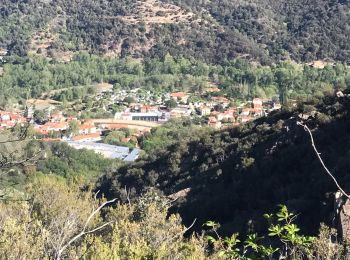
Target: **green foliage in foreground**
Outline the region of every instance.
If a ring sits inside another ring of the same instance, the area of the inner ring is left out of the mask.
[[[0,250],[3,258],[8,259],[175,259],[262,259],[271,258],[279,255],[284,256],[288,259],[310,259],[315,256],[319,259],[340,259],[334,257],[346,257],[347,252],[343,244],[329,241],[335,234],[327,228],[322,227],[319,238],[312,238],[299,235],[298,228],[292,221],[294,217],[284,205],[276,215],[280,231],[274,232],[276,225],[271,224],[268,236],[276,239],[270,240],[265,243],[255,234],[249,235],[243,244],[239,246],[239,239],[236,234],[226,238],[221,238],[216,231],[217,224],[208,221],[207,226],[213,228],[215,234],[210,236],[194,234],[185,238],[184,234],[190,230],[182,225],[180,215],[168,213],[170,202],[161,194],[155,190],[150,190],[133,202],[125,204],[116,203],[106,206],[91,217],[92,212],[105,200],[96,200],[95,195],[88,190],[82,191],[80,187],[75,185],[67,185],[63,179],[51,176],[36,175],[26,187],[26,200],[11,202],[0,201]],[[69,243],[75,236],[79,235],[82,231],[86,231],[73,242]]]
[[[6,203],[0,202],[0,234],[1,240],[0,249],[2,256],[6,259],[58,259],[59,255],[65,259],[168,259],[176,256],[182,259],[205,259],[205,247],[204,242],[199,236],[186,239],[182,237],[186,230],[177,214],[167,217],[168,201],[158,195],[152,193],[140,198],[137,203],[130,205],[114,204],[114,208],[105,208],[102,212],[98,212],[85,227],[85,224],[89,216],[103,201],[95,201],[92,192],[82,192],[79,187],[66,185],[64,181],[51,177],[37,176],[28,186],[26,190],[29,201],[13,203]],[[62,247],[85,228],[89,231],[107,223],[104,228],[85,235],[70,245],[61,253]]]
[[[295,259],[304,255],[306,251],[316,239],[315,237],[305,236],[297,234],[300,230],[297,225],[293,223],[297,215],[290,213],[285,205],[281,205],[279,211],[275,214],[265,214],[264,217],[269,221],[268,235],[269,239],[267,239],[263,236],[260,236],[256,233],[249,234],[243,243],[238,239],[238,233],[234,233],[231,237],[222,238],[218,233],[218,224],[212,221],[208,221],[205,226],[210,228],[215,235],[216,236],[207,236],[208,241],[213,245],[215,249],[219,251],[218,255],[236,259],[243,259],[276,258],[288,258]],[[274,246],[270,245],[266,245],[273,242]],[[274,240],[270,238],[278,238]]]

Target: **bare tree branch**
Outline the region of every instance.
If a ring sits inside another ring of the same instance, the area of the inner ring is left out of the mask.
[[[21,132],[18,137],[18,138],[12,140],[0,141],[0,144],[4,144],[8,143],[17,142],[25,140],[28,136],[29,132],[29,129],[31,125],[30,123],[27,123],[25,127]],[[13,130],[17,125],[17,124],[12,128]]]
[[[97,197],[100,191],[99,189],[95,194],[94,197],[94,199],[97,203]],[[93,211],[95,211],[95,205],[93,205]]]
[[[197,220],[198,219],[194,219],[194,220],[191,225],[181,232],[175,235],[169,239],[167,240],[170,241],[171,241],[177,237],[184,234],[192,228],[195,224]]]
[[[20,165],[22,165],[25,163],[32,162],[36,161],[37,157],[41,154],[40,152],[30,157],[17,161],[16,162],[15,155],[19,152],[17,151],[13,151],[7,155],[1,154],[0,165],[0,169],[5,169]],[[14,139],[8,138],[8,140],[2,141],[0,141],[0,144],[4,144],[11,143],[20,142],[25,140],[31,140],[29,139],[28,139],[29,133],[30,124],[28,123],[27,123],[24,128],[21,129],[21,131],[18,136]],[[12,132],[13,130],[18,124],[17,124],[12,128]]]
[[[129,196],[129,192],[127,191],[127,187],[126,186],[124,187],[126,196],[128,203],[129,207],[131,207],[131,201]]]
[[[336,179],[329,170],[326,166],[319,153],[316,147],[312,133],[308,126],[304,124],[301,122],[297,122],[297,125],[302,126],[306,132],[307,131],[309,133],[312,145],[313,148],[321,164],[325,170],[327,174],[331,177],[337,187],[341,192],[341,193],[349,199],[350,199],[350,197],[341,187]]]
[[[3,168],[9,168],[20,165],[23,165],[24,163],[36,161],[37,159],[41,154],[41,151],[33,156],[19,161],[10,160],[11,157],[13,157],[13,154],[10,154],[10,156],[7,156],[2,159],[2,161],[0,161],[0,169]]]
[[[92,233],[101,229],[110,224],[112,223],[110,222],[108,222],[98,227],[91,230],[86,231],[87,227],[89,224],[91,220],[103,207],[116,201],[118,199],[112,199],[114,200],[107,201],[100,205],[97,209],[92,212],[85,223],[85,224],[82,231],[67,242],[65,245],[61,246],[59,250],[58,251],[56,259],[58,260],[61,259],[62,253],[75,241],[81,237],[87,234]]]

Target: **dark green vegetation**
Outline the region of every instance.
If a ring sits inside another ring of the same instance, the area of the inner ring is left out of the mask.
[[[201,59],[206,62],[220,62],[243,56],[265,63],[271,63],[289,58],[298,61],[310,61],[318,59],[326,59],[350,62],[349,27],[349,2],[342,0],[312,0],[307,2],[298,0],[263,0],[244,1],[240,0],[218,0],[208,1],[186,0],[164,0],[153,3],[149,1],[132,1],[128,0],[110,1],[77,0],[73,1],[62,0],[54,1],[19,1],[5,0],[0,2],[0,45],[8,49],[11,54],[25,55],[30,48],[35,52],[53,57],[63,52],[75,52],[81,50],[102,54],[110,53],[121,56],[132,55],[136,57],[163,57],[168,52],[175,56],[183,55],[183,57]],[[173,9],[163,3],[166,2],[181,7]],[[37,44],[33,47],[35,40]]]
[[[145,135],[141,136],[139,142],[142,150],[146,151],[146,153],[157,154],[158,152],[166,150],[168,146],[170,146],[179,142],[179,140],[186,141],[197,139],[197,140],[213,131],[213,129],[207,126],[201,125],[201,118],[197,120],[188,118],[189,119],[173,119],[166,123],[160,127],[151,129],[151,133],[145,133]]]
[[[44,1],[17,1],[5,0],[0,3],[0,43],[1,47],[8,49],[10,53],[15,53],[21,56],[26,56],[30,42],[30,37],[35,31],[39,30],[45,26],[55,14],[49,8],[45,8],[47,5],[42,2]]]
[[[114,173],[107,175],[100,180],[99,188],[109,197],[123,197],[125,185],[131,190],[132,197],[141,193],[148,187],[155,186],[168,195],[190,188],[188,195],[176,201],[173,211],[181,213],[185,223],[190,223],[198,217],[197,228],[208,219],[221,223],[223,232],[242,231],[249,229],[261,230],[264,226],[259,220],[262,214],[273,211],[276,205],[283,204],[300,213],[299,221],[304,231],[315,234],[321,221],[330,224],[333,208],[333,197],[331,193],[337,190],[331,179],[324,172],[312,149],[308,134],[297,124],[299,112],[310,116],[305,122],[313,131],[316,143],[326,163],[346,190],[350,183],[348,172],[349,164],[348,158],[350,115],[349,116],[350,101],[348,97],[338,98],[327,96],[316,105],[306,104],[293,111],[285,110],[272,114],[268,117],[230,129],[188,139],[179,137],[177,142],[146,157],[134,164],[122,167]]]
[[[47,159],[39,161],[37,166],[37,170],[45,174],[52,174],[64,177],[64,178],[77,181],[85,180],[90,180],[101,175],[101,173],[111,171],[122,163],[117,160],[112,160],[106,159],[102,156],[86,149],[78,150],[70,147],[66,144],[61,142],[51,142],[46,144],[48,151]]]
[[[185,0],[166,0],[164,1],[174,3],[188,8],[197,12],[203,12],[213,17],[214,20],[224,27],[227,34],[234,33],[242,35],[250,41],[251,45],[241,43],[242,48],[249,46],[256,46],[251,49],[257,53],[264,53],[269,59],[276,60],[281,60],[290,58],[297,61],[310,61],[320,59],[328,59],[349,62],[350,58],[349,54],[350,46],[347,40],[350,34],[349,29],[347,25],[350,20],[349,10],[350,6],[348,1],[340,0],[320,0],[303,1],[297,0],[268,0],[264,1],[258,0],[247,1],[235,0],[219,0],[207,1]],[[204,46],[208,46],[208,49],[215,50],[208,43],[204,41]],[[224,57],[229,53],[230,45],[227,45]],[[250,52],[249,54],[254,57]]]
[[[60,142],[49,142],[34,140],[30,140],[32,136],[30,133],[24,137],[20,134],[24,129],[15,129],[10,132],[2,131],[0,135],[0,198],[4,197],[12,199],[16,197],[38,172],[45,175],[59,176],[71,183],[82,183],[87,184],[96,180],[101,174],[113,171],[123,163],[118,160],[106,159],[102,156],[85,149],[79,150],[69,147],[66,143]]]
[[[95,89],[91,86],[96,83],[105,82],[114,84],[116,90],[142,88],[157,94],[163,94],[170,91],[188,91],[199,94],[204,92],[210,81],[219,85],[221,91],[213,95],[225,95],[230,98],[241,99],[256,97],[264,98],[278,96],[284,101],[288,98],[302,100],[309,100],[315,97],[321,97],[325,92],[332,93],[334,89],[344,89],[350,82],[350,69],[341,63],[334,66],[327,66],[323,69],[316,69],[306,65],[294,65],[290,63],[280,63],[272,67],[253,64],[241,59],[226,62],[221,65],[209,65],[202,62],[183,58],[175,59],[168,54],[162,59],[147,59],[143,62],[132,59],[117,59],[103,58],[85,53],[81,53],[74,57],[72,62],[67,63],[49,62],[43,58],[14,59],[11,63],[4,65],[4,71],[0,79],[0,102],[3,106],[10,103],[15,103],[22,99],[32,98],[38,98],[44,93],[48,96],[51,90],[64,89],[63,91],[52,94],[53,98],[63,102],[83,99],[89,95],[96,93]]]

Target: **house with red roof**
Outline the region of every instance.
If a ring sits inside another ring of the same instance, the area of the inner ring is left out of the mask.
[[[47,127],[48,131],[63,131],[68,129],[69,128],[69,124],[66,122],[62,122],[56,123],[48,122],[43,126]]]
[[[45,123],[49,126],[49,131],[63,131],[68,129],[69,128],[69,124],[66,122],[61,122],[57,123],[47,122],[49,123]]]
[[[252,104],[253,102],[253,108],[256,109],[262,109],[263,104],[262,99],[258,98],[254,98]]]
[[[11,128],[15,126],[17,124],[9,120],[8,121],[4,121],[0,122],[0,127],[3,128]]]
[[[62,122],[66,120],[62,114],[52,114],[50,120],[52,122]]]
[[[172,92],[170,96],[176,101],[181,101],[185,103],[187,103],[189,96],[190,95],[184,92]]]
[[[24,116],[17,114],[11,114],[10,117],[11,117],[11,121],[18,124],[26,123],[27,121],[27,120]]]
[[[79,126],[79,134],[93,134],[97,133],[97,129],[93,122],[91,121],[85,121],[84,123]]]
[[[212,116],[208,118],[208,125],[214,128],[219,129],[221,128],[222,124],[216,117],[214,117]]]
[[[229,99],[223,96],[219,96],[217,97],[212,97],[211,99],[218,104],[220,104],[225,107],[227,107],[229,105],[230,101]]]
[[[232,112],[228,111],[224,111],[224,112],[219,114],[220,118],[222,118],[221,120],[225,119],[228,120],[232,121],[233,122],[235,121],[235,117]]]
[[[58,123],[48,122],[43,125],[38,125],[34,126],[34,132],[44,135],[50,134],[48,133],[52,131],[54,132],[58,132],[67,130],[69,127],[69,126],[68,122],[60,122]]]
[[[17,113],[13,113],[5,111],[0,111],[0,126],[3,128],[11,128],[15,126],[17,124],[23,124],[27,122],[27,119],[23,116]]]

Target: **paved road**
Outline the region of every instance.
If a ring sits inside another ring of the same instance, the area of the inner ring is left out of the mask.
[[[93,119],[92,121],[96,124],[118,124],[132,126],[150,128],[157,127],[161,125],[163,123],[155,122],[144,121],[134,120],[129,120],[111,119]]]

